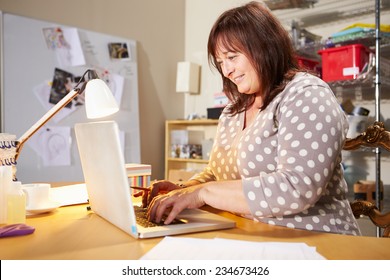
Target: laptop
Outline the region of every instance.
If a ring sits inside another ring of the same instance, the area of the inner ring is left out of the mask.
[[[135,212],[125,166],[125,162],[120,142],[118,124],[114,121],[100,121],[102,122],[79,123],[75,125],[75,133],[85,182],[89,199],[91,210],[109,222],[121,229],[135,238],[147,238],[181,234],[188,233],[206,231],[225,229],[235,227],[235,222],[224,217],[199,209],[185,209],[177,218],[181,223],[166,225],[160,225],[152,227],[146,227],[136,224]]]

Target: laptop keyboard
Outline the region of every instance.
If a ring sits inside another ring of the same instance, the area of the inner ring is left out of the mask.
[[[153,222],[149,221],[146,214],[147,212],[147,208],[144,208],[140,206],[134,206],[135,213],[136,219],[137,224],[138,224],[144,227],[148,227],[163,226],[164,224],[165,217],[163,217],[161,221],[158,223]],[[180,224],[185,223],[185,222],[178,219],[174,219],[170,224]]]

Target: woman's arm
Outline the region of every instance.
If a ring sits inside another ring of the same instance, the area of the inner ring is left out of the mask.
[[[157,196],[152,200],[148,208],[148,215],[150,220],[160,222],[163,215],[169,213],[164,223],[169,224],[182,211],[187,208],[190,209],[198,208],[206,204],[218,209],[233,212],[238,212],[244,214],[250,214],[250,210],[245,198],[243,191],[241,180],[233,180],[229,181],[214,181],[196,185],[189,187],[177,189],[163,195]]]
[[[218,209],[243,214],[250,214],[250,210],[245,197],[241,180],[229,180],[227,181],[216,181],[205,183],[201,191],[201,196],[205,203],[206,204]]]

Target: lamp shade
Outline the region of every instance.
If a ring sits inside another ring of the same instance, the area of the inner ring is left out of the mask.
[[[182,61],[184,62],[178,62],[177,66],[176,87],[176,92],[195,93],[195,94],[199,93],[199,85],[200,69],[200,65],[186,61]]]
[[[86,114],[89,119],[101,118],[115,113],[119,111],[119,108],[115,99],[111,91],[104,81],[100,79],[93,79],[88,81],[86,85],[85,92],[85,98]]]

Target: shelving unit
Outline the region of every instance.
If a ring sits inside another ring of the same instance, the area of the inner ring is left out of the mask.
[[[166,121],[165,128],[165,178],[169,179],[171,170],[176,170],[185,171],[189,174],[194,173],[202,169],[206,166],[208,162],[208,158],[195,159],[189,158],[180,158],[172,157],[171,146],[171,130],[200,130],[204,131],[205,139],[214,139],[218,122],[218,120],[210,119],[200,119],[198,120],[170,120]]]
[[[376,42],[375,46],[376,54],[375,58],[377,63],[375,69],[376,69],[375,82],[375,120],[380,122],[380,116],[381,86],[381,73],[380,68],[381,48],[380,39],[381,41],[380,22],[380,0],[375,0],[375,21],[376,25],[375,34]],[[376,164],[376,168],[375,172],[376,172],[375,178],[376,178],[375,184],[376,196],[376,208],[381,209],[380,197],[381,187],[381,149],[376,147],[375,151],[376,161],[375,159]],[[377,237],[381,237],[381,229],[377,226]]]
[[[355,100],[361,103],[363,102],[367,104],[372,103],[375,99],[374,90],[375,92],[376,66],[373,58],[369,65],[367,70],[359,74],[359,75],[356,79],[339,81],[331,82],[328,83],[333,89],[340,103],[347,99]],[[390,103],[390,60],[382,56],[380,64],[382,73],[381,86],[382,90],[381,95],[381,103]]]
[[[303,28],[323,30],[323,26],[328,26],[335,23],[339,24],[346,19],[353,19],[362,16],[374,15],[375,21],[375,29],[366,37],[356,38],[352,41],[336,42],[337,46],[352,44],[361,44],[371,48],[374,54],[365,72],[356,79],[345,81],[337,81],[329,83],[341,104],[344,99],[350,99],[355,101],[359,107],[363,103],[371,106],[375,105],[375,121],[383,120],[384,116],[381,115],[381,104],[390,103],[390,38],[382,36],[380,29],[380,24],[381,12],[388,12],[390,8],[390,2],[377,0],[371,1],[350,0],[340,1],[334,1],[326,0],[316,2],[313,9],[294,9],[277,11],[277,15],[286,26],[293,22],[293,32],[296,27],[296,21],[299,21],[299,28]],[[381,175],[381,150],[378,148],[370,155],[375,154],[375,175],[376,193],[378,194],[380,189]],[[315,43],[305,47],[297,47],[297,52],[311,58],[316,56],[318,50],[325,45]],[[380,201],[379,196],[376,196],[376,205],[379,209]],[[377,236],[380,236],[380,229],[377,227]]]
[[[359,74],[357,78],[352,80],[340,81],[329,83],[330,86],[334,88],[337,96],[341,99],[351,97],[347,94],[353,93],[359,100],[363,100],[364,93],[375,105],[375,121],[381,121],[381,113],[380,106],[383,98],[390,99],[390,59],[381,55],[382,51],[388,56],[389,54],[389,38],[382,38],[380,30],[380,0],[375,0],[375,33],[368,37],[353,41],[353,43],[360,43],[372,49],[375,55],[371,55],[369,64],[366,70]],[[381,186],[381,148],[376,148],[372,151],[375,155],[375,177],[376,193],[379,195]],[[381,210],[380,196],[377,194],[375,204]],[[377,237],[381,236],[380,228],[377,228]],[[343,44],[349,44],[352,43],[348,41]]]

